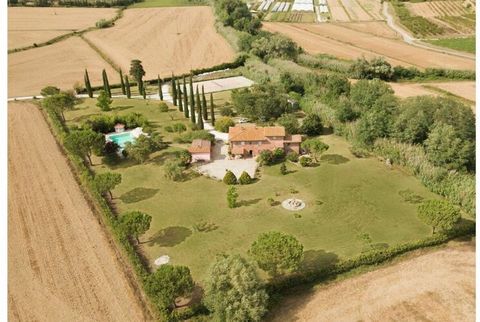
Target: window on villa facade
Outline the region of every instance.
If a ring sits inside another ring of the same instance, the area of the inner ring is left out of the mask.
[[[241,145],[245,145],[245,142],[243,141],[242,140]]]

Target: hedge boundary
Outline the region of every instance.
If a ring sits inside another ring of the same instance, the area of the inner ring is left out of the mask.
[[[321,283],[338,275],[363,267],[378,265],[393,259],[398,256],[416,250],[440,245],[456,238],[475,235],[475,222],[471,221],[466,221],[454,230],[433,235],[423,239],[394,246],[381,250],[373,250],[359,255],[350,259],[340,261],[332,266],[326,267],[322,267],[306,272],[300,272],[292,274],[270,282],[266,284],[267,292],[273,297],[279,294],[284,294],[290,289],[301,285]]]
[[[57,116],[47,112],[40,106],[38,106],[52,133],[61,152],[66,158],[68,164],[86,200],[93,212],[97,217],[101,225],[105,230],[106,236],[113,248],[124,269],[127,279],[142,303],[143,309],[145,314],[149,315],[151,319],[159,320],[164,317],[154,304],[154,300],[144,289],[144,284],[150,273],[145,263],[132,244],[128,236],[123,233],[116,220],[117,218],[106,199],[96,189],[93,180],[92,172],[86,165],[83,159],[67,150],[63,145],[63,141],[68,133],[68,129],[64,125]]]

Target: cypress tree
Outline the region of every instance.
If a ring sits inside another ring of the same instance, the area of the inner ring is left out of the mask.
[[[163,102],[163,96],[162,85],[162,81],[159,76],[160,75],[157,75],[158,81],[158,89],[160,101],[161,99]]]
[[[201,111],[201,102],[199,93],[198,84],[196,87],[196,94],[195,96],[196,100],[195,104],[200,117],[202,116]]]
[[[176,106],[177,106],[177,89],[174,75],[172,73],[171,85],[172,89],[172,93],[173,105]]]
[[[85,74],[84,78],[85,82],[85,86],[89,97],[92,98],[93,96],[93,92],[91,86],[87,69],[85,69]]]
[[[199,128],[203,130],[204,128],[204,126],[202,114],[202,109],[203,111],[202,105],[199,105],[198,108],[198,115],[197,124]]]
[[[179,111],[182,112],[183,112],[183,104],[181,103],[182,97],[181,87],[179,82],[178,81],[176,82],[177,88],[177,99],[179,107]]]
[[[146,98],[146,90],[143,86],[143,91],[142,95],[145,100]]]
[[[186,87],[186,80],[184,75],[183,78],[183,88],[184,110],[184,114],[186,118],[189,118],[188,103],[188,97]]]
[[[122,94],[125,95],[126,95],[126,91],[124,82],[123,77],[122,71],[120,68],[119,72],[121,84]]]
[[[189,85],[190,89],[190,116],[193,124],[195,124],[195,99],[194,95],[193,86],[192,76],[190,75]]]
[[[183,105],[182,96],[182,92],[180,91],[178,92],[179,96],[178,98],[179,106],[179,111],[182,111],[183,113]]]
[[[128,77],[128,75],[125,75],[125,79],[126,91],[127,98],[130,99],[131,97],[131,92],[130,85]]]
[[[108,80],[108,77],[106,72],[104,68],[102,72],[102,73],[104,89],[107,94],[109,98],[111,98],[111,94],[110,87]]]
[[[213,95],[214,94],[210,93],[210,108],[211,122],[213,127],[215,124],[214,106],[213,101]]]
[[[206,120],[208,120],[208,113],[206,99],[204,90],[204,86],[202,84],[202,104],[203,118]]]

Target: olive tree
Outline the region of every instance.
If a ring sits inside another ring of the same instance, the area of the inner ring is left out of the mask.
[[[417,213],[420,220],[421,220],[426,224],[432,226],[432,234],[434,234],[437,228],[444,230],[448,230],[453,228],[456,223],[460,220],[460,212],[452,204],[445,200],[428,200],[419,205],[417,209]]]

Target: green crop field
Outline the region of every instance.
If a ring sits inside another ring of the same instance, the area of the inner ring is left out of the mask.
[[[175,144],[164,150],[154,153],[145,164],[138,165],[127,161],[112,168],[102,164],[99,158],[94,159],[96,172],[113,171],[122,174],[122,183],[113,191],[115,208],[121,213],[130,210],[139,210],[150,214],[153,218],[150,230],[141,239],[141,249],[151,263],[160,256],[169,255],[173,264],[189,265],[195,280],[203,281],[207,269],[218,253],[236,253],[245,254],[251,244],[260,233],[273,230],[291,233],[304,244],[306,260],[305,265],[351,257],[373,247],[382,247],[419,239],[430,234],[431,229],[419,221],[416,216],[416,204],[408,201],[406,195],[428,199],[437,197],[426,190],[416,178],[400,170],[388,168],[385,163],[373,158],[359,159],[350,154],[348,142],[332,134],[321,137],[330,147],[324,154],[318,167],[302,168],[294,164],[288,164],[289,173],[284,176],[280,174],[279,166],[261,167],[259,180],[251,185],[238,186],[240,208],[228,209],[226,201],[227,185],[191,172],[187,179],[181,182],[173,182],[165,178],[163,165],[176,149],[188,146]],[[137,111],[148,117],[156,131],[166,134],[161,128],[181,119],[188,123],[179,112],[160,113],[155,101],[125,100],[114,100],[112,115]],[[66,113],[68,125],[77,124],[90,115],[103,113],[95,106],[95,100],[88,99],[74,110]],[[306,202],[306,208],[298,213],[290,212],[277,205],[271,206],[267,201],[268,197],[280,202],[293,196]],[[194,228],[200,224],[208,228],[198,231]],[[167,134],[165,141],[172,140]]]
[[[476,45],[475,37],[469,37],[465,38],[452,38],[433,40],[428,40],[428,42],[435,45],[449,48],[470,53],[475,53],[475,43]]]
[[[144,0],[146,1],[138,2],[130,6],[130,8],[141,8],[162,7],[172,7],[189,6],[206,5],[206,2],[202,0]]]

